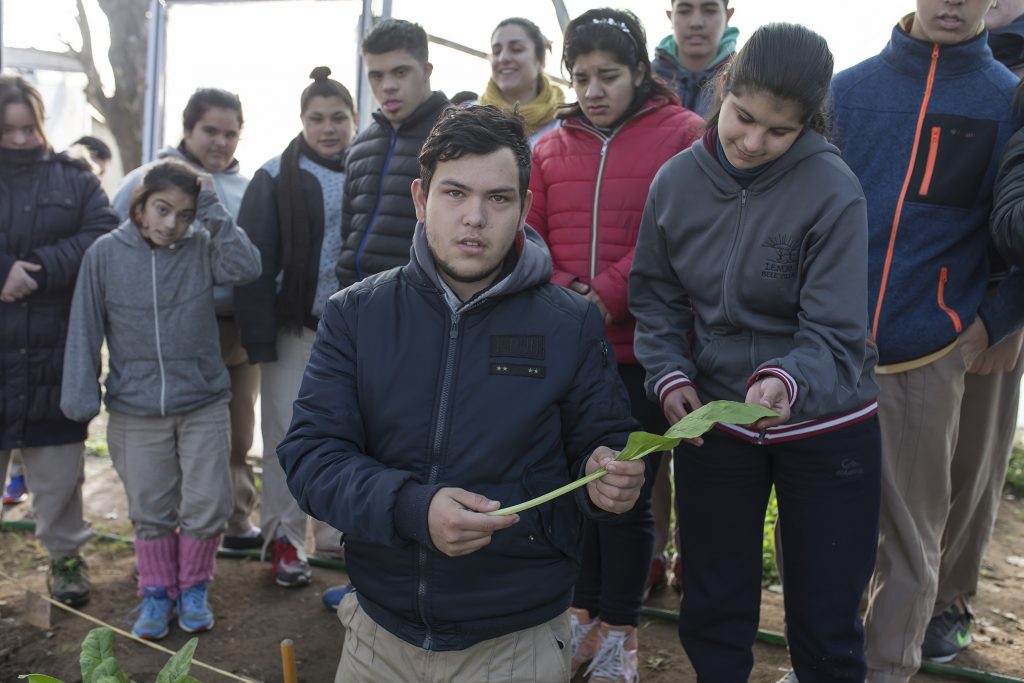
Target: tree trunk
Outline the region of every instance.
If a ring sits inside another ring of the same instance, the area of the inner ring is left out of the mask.
[[[88,101],[103,114],[118,146],[123,167],[126,171],[141,165],[143,113],[146,67],[148,2],[144,0],[96,0],[108,21],[111,41],[108,56],[114,75],[114,93],[109,97],[105,95],[93,52],[91,34],[82,0],[76,0],[78,22],[82,37],[82,46],[80,50],[69,49],[82,65],[88,81],[85,91]]]

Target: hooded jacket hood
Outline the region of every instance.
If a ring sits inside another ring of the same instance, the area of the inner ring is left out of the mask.
[[[466,302],[460,302],[451,293],[450,289],[441,278],[427,243],[424,223],[417,222],[410,251],[410,263],[407,268],[416,270],[427,281],[443,293],[450,306],[456,308],[471,302],[475,304],[494,297],[516,293],[550,281],[552,274],[552,267],[550,253],[539,234],[529,226],[525,226],[512,247],[519,252],[511,272],[482,291]]]
[[[739,33],[739,29],[731,26],[727,26],[719,43],[718,51],[715,57],[703,72],[692,72],[696,73],[707,73],[716,70],[729,56],[735,52]],[[656,49],[656,58],[660,55],[664,55],[678,70],[687,71],[678,58],[678,44],[674,34],[668,34],[659,44]]]

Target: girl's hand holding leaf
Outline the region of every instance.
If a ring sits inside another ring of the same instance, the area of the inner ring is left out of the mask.
[[[642,460],[626,461],[616,461],[617,452],[603,446],[596,449],[586,463],[585,469],[587,476],[606,469],[607,474],[588,483],[587,492],[592,503],[600,509],[617,514],[631,510],[638,498],[644,482],[645,465]]]
[[[768,428],[782,424],[788,421],[790,417],[790,398],[785,385],[781,379],[771,376],[765,376],[753,383],[748,390],[745,399],[746,403],[765,407],[775,412],[778,416],[764,417],[752,424],[750,428],[757,431],[762,431]]]
[[[685,385],[668,393],[665,397],[663,403],[663,411],[669,424],[673,425],[679,422],[688,414],[701,408],[702,404],[693,385]],[[687,440],[691,444],[698,447],[704,444],[700,437]]]

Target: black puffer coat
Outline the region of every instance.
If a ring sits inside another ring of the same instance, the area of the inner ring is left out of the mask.
[[[423,143],[442,112],[451,103],[443,93],[435,91],[396,130],[379,111],[373,114],[374,123],[359,135],[348,150],[342,220],[343,245],[336,270],[341,289],[369,276],[408,263],[410,245],[417,220],[411,194],[411,182],[420,177],[418,157]]]
[[[0,450],[71,443],[85,439],[87,425],[65,419],[59,407],[64,352],[72,294],[83,253],[95,239],[117,226],[118,220],[94,174],[63,154],[45,153],[38,149],[27,153],[21,150],[0,150],[0,286],[4,283],[16,259],[40,264],[43,270],[33,274],[41,287],[16,303],[0,303]]]

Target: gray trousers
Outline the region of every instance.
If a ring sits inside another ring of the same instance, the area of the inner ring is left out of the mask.
[[[233,319],[218,318],[218,324],[222,359],[229,372],[232,395],[229,405],[231,428],[231,441],[230,464],[233,493],[233,507],[226,530],[226,535],[241,535],[251,528],[250,516],[257,502],[257,494],[253,471],[246,461],[246,456],[252,445],[255,422],[255,403],[260,387],[259,366],[249,364],[247,354],[241,344],[238,326]]]
[[[84,455],[83,442],[20,449],[27,485],[31,494],[31,505],[36,523],[36,536],[46,549],[52,560],[74,553],[93,534],[83,518],[82,485],[84,481]],[[0,450],[0,482],[4,479],[13,450]]]
[[[1024,365],[1019,354],[1016,366],[1009,372],[986,375],[966,374],[964,395],[960,410],[960,431],[951,466],[951,503],[943,537],[938,589],[933,615],[938,615],[960,598],[966,598],[976,593],[982,560],[995,523],[1015,434],[1021,378]]]
[[[229,470],[230,436],[229,410],[226,402],[220,402],[180,415],[161,417],[139,417],[111,411],[108,424],[108,442],[111,459],[125,487],[129,506],[129,514],[136,536],[144,540],[157,540],[180,528],[182,534],[198,540],[208,539],[223,532],[232,508],[231,478]]]
[[[876,376],[881,389],[879,404],[883,450],[880,537],[876,567],[868,591],[868,607],[865,618],[865,648],[869,671],[869,683],[906,683],[920,666],[923,636],[934,611],[938,589],[942,541],[950,511],[953,455],[958,441],[962,398],[964,394],[966,365],[958,347],[931,364],[902,373]]]
[[[281,533],[299,550],[300,557],[305,559],[305,545],[307,516],[299,507],[287,486],[285,474],[276,453],[277,447],[285,436],[291,421],[293,404],[298,395],[316,332],[303,327],[298,335],[282,331],[277,336],[277,362],[261,363],[261,423],[263,442],[263,483],[261,505],[261,526],[264,539],[268,542]],[[340,532],[317,520],[314,525],[314,537],[317,550],[336,550],[340,544]]]

